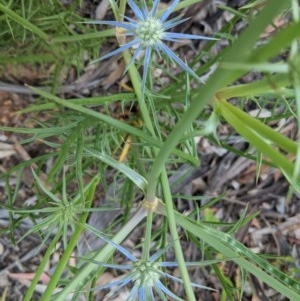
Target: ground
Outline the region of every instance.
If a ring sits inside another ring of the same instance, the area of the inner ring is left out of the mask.
[[[206,210],[206,216],[228,223],[237,221],[243,214],[259,213],[235,234],[235,238],[257,253],[278,255],[283,257],[273,258],[272,263],[287,273],[300,265],[300,217],[299,198],[290,191],[289,185],[280,171],[270,166],[262,165],[259,171],[256,161],[239,155],[204,137],[199,137],[197,145],[201,165],[193,170],[190,175],[174,188],[174,194],[182,194],[194,196],[217,197],[221,196],[221,200]],[[49,153],[53,150],[38,139],[28,143],[20,144],[27,136],[23,133],[14,132],[3,129],[0,133],[0,179],[0,225],[1,232],[0,243],[0,284],[1,300],[12,301],[22,300],[29,283],[36,271],[49,242],[42,244],[39,236],[32,234],[21,240],[24,234],[33,227],[34,220],[27,219],[15,224],[13,241],[8,230],[12,217],[5,208],[12,199],[16,206],[35,203],[37,196],[31,169],[36,167],[35,161],[29,166],[12,170],[24,162]],[[19,111],[37,103],[39,99],[24,83],[40,87],[46,87],[52,75],[51,66],[23,64],[6,64],[2,69],[0,76],[0,127],[29,128],[36,126],[36,119],[45,124],[50,116],[41,112],[33,112],[18,114]],[[66,99],[73,96],[88,97],[99,95],[108,95],[130,89],[130,82],[128,76],[122,77],[125,62],[114,58],[104,62],[99,69],[87,64],[79,75],[72,67],[62,75],[57,93]],[[196,32],[200,29],[209,35],[220,29],[231,14],[219,9],[209,1],[204,1],[185,10],[184,15],[191,20],[179,29],[183,31],[189,29]],[[248,279],[243,300],[286,300],[271,289],[253,278]],[[61,255],[60,250],[63,246],[59,243],[34,295],[34,300],[39,300],[40,295],[47,286],[47,277],[51,275]],[[193,281],[202,282],[212,287],[219,288],[216,277],[207,270],[198,268],[191,270]],[[105,212],[105,216],[92,214],[89,220],[92,225],[104,229],[108,222],[117,218],[116,212]],[[93,16],[100,12],[110,14],[103,1],[100,11],[98,4],[86,1],[79,12],[84,15]],[[178,197],[173,199],[180,212],[192,212],[199,204],[204,205],[207,201],[188,201]],[[241,281],[241,271],[232,263],[224,263],[222,269],[233,282],[237,283]],[[288,118],[280,130],[293,140],[297,139],[297,124],[293,118]],[[117,119],[131,118],[133,114],[138,114],[138,108],[128,111],[128,115],[121,113],[121,105],[117,103],[109,108],[109,113]],[[94,300],[125,300],[126,291],[108,293],[99,292]],[[198,248],[184,240],[186,261],[198,260],[200,256]],[[193,55],[196,47],[203,47],[188,42],[183,45],[173,45],[179,53],[184,52],[188,57]],[[249,144],[235,135],[231,135],[231,145],[237,150],[244,150],[250,148]],[[94,249],[102,244],[95,239],[84,236],[82,240],[81,252],[87,252],[87,245]],[[138,229],[124,242],[124,246],[130,248],[138,244],[142,229]],[[219,293],[199,292],[199,300],[220,300]],[[221,138],[227,136],[232,130],[227,124],[223,123],[218,126],[218,134]],[[257,116],[257,105],[249,100],[244,108],[248,113]],[[110,197],[111,186],[106,196],[100,187],[95,204],[103,202]],[[223,2],[232,8],[238,8],[247,1],[236,0]],[[118,275],[106,271],[98,283],[108,281]],[[154,76],[160,77],[162,86],[171,81],[170,77],[160,74],[158,69]],[[261,75],[251,73],[241,79],[241,82],[250,82]],[[241,22],[231,30],[237,34],[248,24]],[[181,285],[174,285],[173,290],[180,295],[182,291]],[[177,174],[184,173],[186,166],[177,166]],[[265,33],[266,37],[272,34],[272,28],[268,28]],[[279,26],[285,23],[281,19],[273,21]],[[109,170],[106,176],[111,183],[112,174]],[[161,221],[159,218],[154,226],[159,229]],[[272,108],[266,108],[262,113],[269,114]],[[173,275],[178,275],[178,269],[173,269]],[[44,166],[45,179],[48,169]],[[221,47],[213,49],[217,54]],[[50,160],[46,163],[50,165],[54,163]],[[169,182],[176,181],[171,176]],[[106,110],[97,106],[97,110]],[[174,254],[167,254],[171,259]],[[116,260],[123,260],[118,255]],[[9,170],[9,177],[5,176]],[[164,116],[159,117],[164,120]]]

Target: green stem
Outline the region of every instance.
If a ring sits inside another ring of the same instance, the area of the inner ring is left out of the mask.
[[[51,278],[51,280],[47,286],[47,287],[43,295],[40,300],[41,301],[46,301],[50,300],[52,295],[63,272],[71,256],[73,251],[76,246],[79,239],[80,235],[84,229],[84,225],[78,224],[80,225],[77,225],[76,229],[67,247],[61,258],[57,267],[54,273]],[[87,213],[85,213],[81,216],[85,216],[85,220],[87,216]],[[83,220],[83,218],[81,218],[81,223]]]
[[[198,102],[194,101],[190,107],[180,121],[176,125],[173,130],[168,137],[159,152],[155,160],[149,175],[147,179],[149,184],[147,188],[146,197],[147,201],[151,202],[155,200],[156,188],[158,182],[159,176],[170,154],[182,137],[184,133],[192,124],[202,110],[203,110],[210,98],[210,97],[205,98],[205,95],[202,102]],[[212,96],[214,92],[207,89],[205,90],[211,92],[209,96]]]
[[[160,174],[169,156],[186,130],[190,127],[199,114],[216,93],[219,90],[240,76],[240,71],[223,70],[219,67],[212,75],[209,79],[206,85],[200,88],[198,93],[193,97],[191,105],[180,121],[178,122],[160,150],[154,163],[147,179],[149,184],[146,194],[146,198],[148,202],[154,201],[155,199],[156,188]],[[263,10],[261,10],[257,16],[240,36],[233,46],[227,49],[223,58],[223,62],[233,61],[238,62],[243,62],[251,56],[251,50],[255,44],[261,33],[276,15],[288,5],[286,1],[278,0],[273,0],[268,3]]]
[[[188,301],[196,301],[195,297],[189,276],[186,266],[179,238],[177,230],[175,217],[172,198],[167,173],[165,167],[162,171],[161,180],[163,189],[164,199],[166,206],[166,215],[172,239],[174,246],[175,253],[179,268],[181,276],[187,296]]]
[[[125,13],[126,6],[127,2],[127,0],[120,0],[119,10],[120,14],[116,19],[117,20],[120,22],[123,22],[124,17]]]
[[[55,301],[65,301],[69,293],[76,291],[77,288],[86,284],[89,279],[94,276],[100,266],[94,263],[90,263],[85,266],[82,269],[76,276],[64,289],[64,290],[59,293],[55,299]],[[120,244],[137,226],[145,217],[147,213],[145,209],[142,206],[134,215],[122,228],[114,237],[114,238],[111,240],[117,244]],[[115,247],[111,244],[107,243],[93,258],[93,262],[106,262],[113,253],[115,251]]]
[[[81,214],[80,219],[67,247],[62,256],[59,262],[43,295],[39,301],[46,301],[50,300],[52,295],[54,291],[69,260],[72,255],[72,253],[78,242],[81,234],[84,229],[84,225],[88,216],[89,212],[85,211]],[[86,206],[88,209],[91,205],[96,188],[99,180],[95,178],[87,194],[86,199]]]
[[[131,65],[128,70],[129,75],[136,95],[139,104],[139,108],[144,122],[146,127],[154,138],[156,136],[150,116],[144,97],[142,93],[141,84],[141,79],[139,74],[135,66],[136,65]],[[130,55],[129,51],[124,51],[123,54],[124,59],[127,65],[128,65],[131,59],[131,55]]]
[[[35,274],[35,276],[31,283],[31,284],[27,291],[23,301],[30,301],[35,290],[37,284],[43,272],[45,267],[48,262],[53,250],[54,250],[55,247],[61,236],[61,231],[58,231],[54,238],[53,239],[46,252],[41,263],[40,264]]]
[[[143,121],[145,124],[145,126],[152,136],[156,138],[156,136],[152,121],[149,112],[148,108],[146,104],[144,95],[142,94],[141,83],[141,79],[135,65],[132,64],[129,68],[128,71],[135,93],[139,104],[139,108],[142,116]],[[149,209],[147,216],[144,244],[143,247],[143,259],[146,260],[149,258],[150,247],[151,243],[152,224],[153,216],[153,212]],[[127,66],[129,64],[132,58],[128,50],[123,52],[123,56]],[[156,156],[158,151],[154,147],[153,152]],[[119,5],[121,6],[122,1]]]
[[[141,85],[141,79],[139,74],[134,64],[130,64],[132,65],[128,68],[128,72],[138,101],[141,114],[146,127],[152,135],[154,137],[156,137],[154,129],[151,120],[149,112],[144,100],[144,95],[142,94]],[[116,20],[120,21],[118,22],[123,22],[123,17],[125,13],[125,10],[127,1],[126,0],[122,0],[120,1],[119,12],[120,16],[115,16]],[[131,61],[132,57],[128,49],[123,52],[123,57],[127,66]],[[126,42],[126,37],[121,35],[117,34],[117,38],[120,45],[125,44]]]
[[[153,212],[150,210],[149,210],[147,215],[146,228],[144,241],[143,248],[143,255],[142,253],[143,260],[148,261],[150,252],[151,244],[152,223],[153,219]]]
[[[152,136],[156,138],[156,134],[150,117],[149,111],[146,105],[144,97],[141,91],[141,80],[136,68],[134,65],[129,67],[129,73],[131,80],[133,86],[137,97],[141,114],[146,127],[148,129]],[[146,226],[145,236],[143,248],[143,259],[146,260],[150,257],[149,256],[151,242],[152,224],[153,214],[150,209],[148,212]],[[127,65],[130,61],[131,57],[128,51],[125,51],[123,54]],[[156,148],[153,148],[153,152],[156,157],[158,152]]]
[[[291,62],[296,65],[294,70],[291,67],[290,76],[292,78],[293,84],[293,88],[295,93],[295,97],[297,106],[298,128],[298,134],[300,131],[300,84],[299,75],[300,77],[299,69],[297,66],[300,60],[299,59],[299,41],[295,39],[293,41],[291,45],[290,58],[289,58]],[[295,167],[293,177],[293,181],[297,181],[298,178],[299,180],[300,170],[300,145],[299,140],[300,138],[298,136],[297,157],[296,155]],[[299,4],[297,0],[292,0],[292,13],[294,22],[299,24],[300,17],[299,8]]]

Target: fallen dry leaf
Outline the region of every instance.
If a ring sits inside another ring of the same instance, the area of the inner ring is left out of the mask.
[[[35,273],[9,273],[9,277],[10,277],[17,280],[21,280],[22,282],[28,280],[33,280],[34,276],[35,278]],[[51,279],[46,273],[42,273],[40,277],[39,281],[43,283],[48,283]]]
[[[11,156],[15,154],[16,153],[13,145],[12,145],[8,143],[6,143],[0,142],[0,159],[6,158]]]

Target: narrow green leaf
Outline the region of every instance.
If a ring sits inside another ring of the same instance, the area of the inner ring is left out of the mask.
[[[235,263],[256,277],[261,281],[267,284],[291,300],[296,301],[300,300],[300,283],[294,279],[289,277],[278,269],[273,266],[226,233],[217,230],[207,226],[202,223],[195,222],[189,219],[185,216],[175,211],[175,216],[177,224],[181,226],[185,230],[190,232],[196,236],[228,258],[232,258]],[[159,208],[160,213],[166,216],[166,211],[165,204],[160,203]]]
[[[89,33],[84,34],[70,35],[54,37],[51,41],[53,43],[63,43],[78,42],[90,39],[96,39],[113,36],[115,35],[115,30],[113,29],[110,29],[106,30]]]
[[[84,211],[81,215],[80,220],[70,240],[66,249],[62,255],[58,264],[44,293],[40,300],[41,301],[46,301],[50,300],[53,295],[54,289],[56,288],[57,284],[61,278],[61,274],[62,274],[71,256],[73,251],[77,244],[80,236],[85,227],[85,224],[88,216],[88,212]],[[98,177],[94,177],[90,183],[86,186],[85,191],[85,195],[86,201],[84,202],[87,209],[91,206],[99,179]],[[24,301],[29,301],[31,298],[25,298]]]
[[[101,96],[85,98],[68,99],[68,101],[77,105],[83,105],[88,107],[91,106],[97,106],[106,104],[114,101],[125,100],[134,100],[136,96],[132,93],[121,93],[119,94],[114,94],[105,96]],[[43,103],[45,104],[41,104],[33,105],[18,111],[18,114],[22,114],[36,111],[39,112],[45,110],[50,110],[58,107],[61,106],[55,103]]]
[[[226,119],[230,124],[236,128],[232,123],[232,119],[228,115],[228,114],[236,116],[234,118],[239,120],[238,122],[242,128],[248,127],[251,131],[256,133],[268,140],[274,143],[283,150],[284,150],[292,154],[296,154],[297,150],[297,143],[296,143],[273,129],[267,126],[260,121],[232,105],[224,100],[218,100],[216,103],[217,107],[220,112]],[[262,149],[261,152],[265,153]]]
[[[263,95],[267,94],[274,93],[280,94],[285,88],[289,83],[289,78],[284,74],[278,74],[268,78],[264,78],[258,81],[240,85],[229,86],[222,89],[217,92],[216,97],[218,99],[227,99],[237,97],[247,97]]]
[[[282,73],[287,74],[289,70],[289,68],[288,64],[284,63],[239,63],[229,62],[225,62],[220,64],[220,67],[225,69],[234,70],[252,71],[256,71],[274,73]]]
[[[120,162],[116,160],[108,155],[95,150],[90,148],[85,148],[85,154],[91,155],[92,156],[104,162],[117,170],[122,173],[132,181],[137,186],[144,192],[147,186],[147,182],[146,179],[136,172],[123,163]]]
[[[19,15],[11,10],[7,7],[2,4],[0,4],[0,11],[1,11],[13,20],[29,30],[37,36],[39,37],[46,42],[49,43],[49,36],[36,26]]]
[[[122,131],[124,131],[134,136],[138,137],[154,146],[159,148],[162,146],[162,142],[154,138],[150,135],[136,128],[125,123],[115,119],[111,117],[100,113],[84,107],[59,98],[43,90],[32,87],[29,87],[34,91],[42,96],[55,102],[64,107],[66,107],[82,113],[83,114],[94,118],[102,121]],[[193,157],[180,151],[174,148],[173,153],[179,157],[184,159],[188,161],[193,165],[198,166],[199,162],[198,158]]]

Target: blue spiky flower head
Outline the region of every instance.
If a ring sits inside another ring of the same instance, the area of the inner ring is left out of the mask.
[[[166,41],[177,42],[183,39],[216,40],[215,38],[206,37],[202,36],[169,32],[168,30],[187,20],[180,17],[176,17],[170,20],[167,20],[179,2],[181,0],[174,0],[164,12],[159,17],[157,13],[160,0],[154,0],[152,8],[149,11],[146,5],[145,1],[143,1],[141,7],[138,7],[134,0],[127,0],[127,2],[134,14],[135,19],[124,16],[125,22],[111,21],[92,21],[87,23],[115,26],[121,34],[125,36],[125,38],[131,38],[131,40],[126,42],[117,49],[103,56],[95,61],[103,60],[135,46],[135,49],[131,60],[128,65],[126,71],[132,63],[133,63],[144,50],[143,74],[142,83],[142,91],[144,91],[146,82],[147,74],[152,53],[154,51],[160,56],[163,54],[173,61],[183,69],[195,78],[200,81],[199,76],[172,51],[164,42]]]
[[[126,301],[155,301],[155,292],[160,298],[160,300],[165,301],[170,300],[185,301],[170,291],[164,283],[170,280],[183,284],[182,280],[165,272],[164,269],[170,267],[178,267],[177,262],[165,262],[159,261],[159,258],[166,252],[167,248],[158,251],[147,259],[138,259],[130,252],[106,237],[100,236],[103,240],[112,245],[128,259],[133,263],[121,265],[103,263],[92,260],[88,260],[103,267],[119,270],[127,271],[127,275],[120,279],[95,288],[95,290],[101,290],[116,287],[119,289],[128,285],[128,284],[132,287]],[[195,288],[206,289],[214,291],[215,290],[200,284],[190,283]],[[197,266],[199,263],[186,262],[186,266]]]

